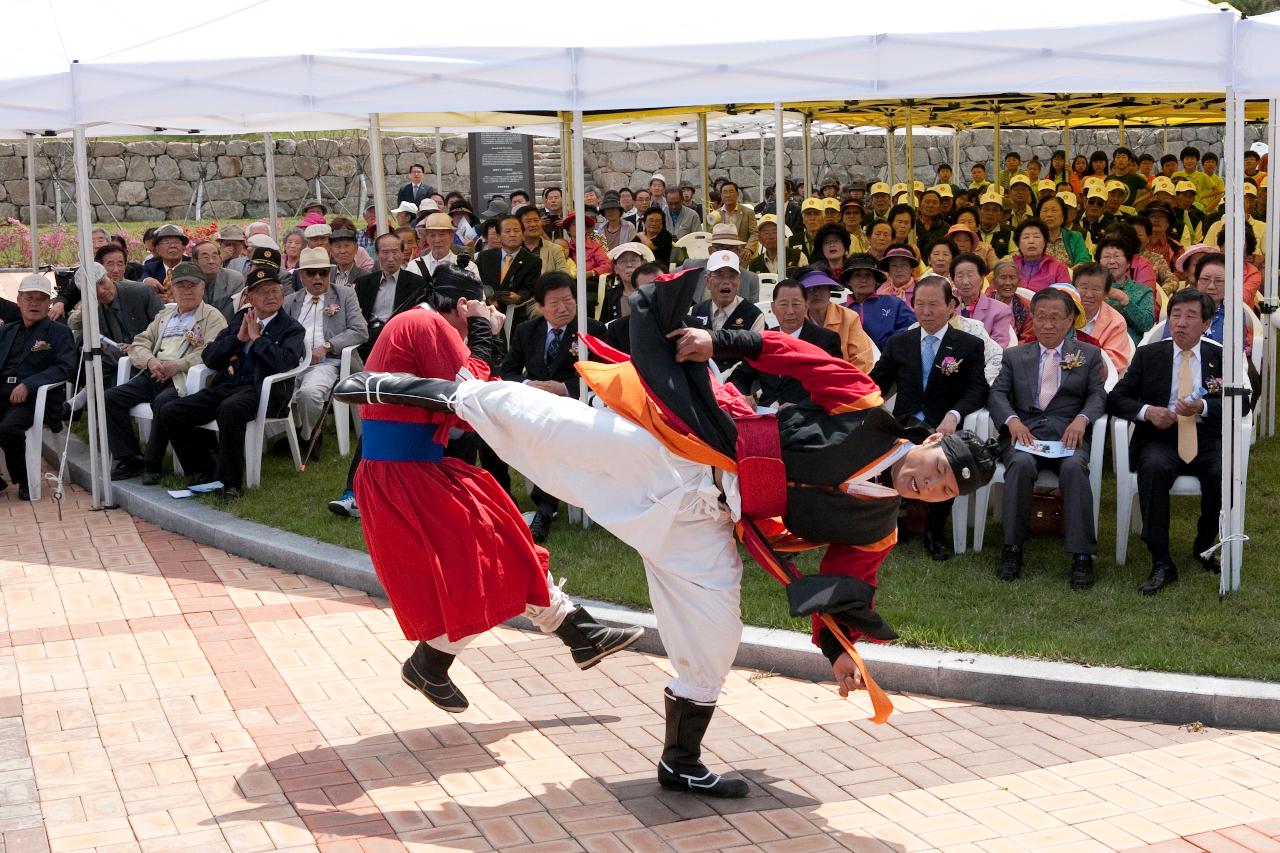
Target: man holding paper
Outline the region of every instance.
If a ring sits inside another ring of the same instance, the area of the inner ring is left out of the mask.
[[[1066,549],[1072,556],[1070,575],[1072,588],[1085,589],[1094,583],[1093,560],[1097,544],[1092,508],[1093,500],[1089,475],[1089,426],[1106,411],[1105,371],[1100,349],[1067,336],[1084,317],[1077,299],[1068,286],[1052,285],[1037,293],[1030,304],[1035,341],[1005,350],[1001,370],[991,388],[987,407],[1000,432],[1000,455],[1006,469],[1003,499],[1004,546],[996,576],[1008,582],[1020,577],[1035,479],[1041,470],[1057,471],[1064,508]],[[1060,441],[1073,454],[1055,459],[1028,452],[1038,441]]]

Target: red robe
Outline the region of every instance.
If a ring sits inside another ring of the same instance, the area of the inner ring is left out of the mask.
[[[439,462],[365,460],[357,468],[355,491],[367,545],[376,571],[407,639],[428,640],[446,633],[450,641],[483,632],[523,612],[527,604],[548,605],[547,551],[534,543],[518,508],[487,472],[450,457]],[[464,364],[477,378],[488,378],[488,366],[471,356],[457,332],[437,313],[418,307],[392,317],[380,335],[365,366],[370,371],[404,372],[427,378],[453,379]],[[463,425],[455,416],[405,406],[378,404],[360,406],[361,419],[438,424],[437,441],[447,441],[448,428]]]

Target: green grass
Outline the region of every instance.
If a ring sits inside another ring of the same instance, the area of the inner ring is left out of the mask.
[[[1034,539],[1027,545],[1025,575],[1016,583],[998,582],[993,575],[1000,542],[1000,526],[988,525],[984,554],[965,554],[939,564],[927,559],[917,538],[907,539],[895,549],[880,572],[879,609],[901,635],[901,644],[947,650],[1002,654],[1161,671],[1280,680],[1280,597],[1275,596],[1280,570],[1268,555],[1280,552],[1280,533],[1270,522],[1271,514],[1280,511],[1280,440],[1258,443],[1251,461],[1248,528],[1242,590],[1219,602],[1217,577],[1203,572],[1188,555],[1199,499],[1174,498],[1173,541],[1181,578],[1154,598],[1136,592],[1150,567],[1146,551],[1136,536],[1131,541],[1127,566],[1114,565],[1114,487],[1109,468],[1104,482],[1095,588],[1077,593],[1068,588],[1068,560],[1060,540]],[[264,461],[264,488],[249,492],[228,509],[238,515],[328,542],[359,549],[364,548],[359,522],[330,515],[325,504],[343,490],[347,467],[330,432],[324,454],[299,475],[288,461],[269,457]],[[643,567],[637,555],[599,527],[583,530],[559,518],[548,541],[556,577],[567,577],[570,594],[645,608],[649,606]],[[741,612],[747,624],[805,630],[808,622],[789,618],[779,585],[745,557]],[[816,571],[817,551],[798,561],[803,570]]]

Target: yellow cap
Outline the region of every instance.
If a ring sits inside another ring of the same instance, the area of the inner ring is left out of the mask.
[[[834,197],[829,197],[821,199],[823,210],[831,210],[840,211],[841,207],[839,199]]]
[[[1056,194],[1057,197],[1063,201],[1063,203],[1072,208],[1078,208],[1079,204],[1078,199],[1075,193],[1070,191],[1061,191]]]
[[[889,194],[891,190],[887,182],[879,181],[872,184],[869,190],[869,195],[885,194]]]
[[[1128,186],[1123,182],[1116,180],[1108,180],[1105,185],[1105,189],[1108,194],[1117,191],[1122,191],[1127,194],[1129,190]]]
[[[1031,185],[1030,179],[1024,174],[1016,174],[1009,180],[1009,186],[1010,190],[1014,186],[1020,184],[1026,186],[1030,189]]]
[[[941,198],[955,198],[950,184],[942,183],[929,187],[928,190],[936,192]]]
[[[1042,192],[1047,190],[1052,191],[1056,191],[1056,184],[1052,179],[1044,178],[1039,181],[1037,185],[1037,192]]]
[[[1152,193],[1166,193],[1172,196],[1176,191],[1174,182],[1169,178],[1165,176],[1158,176],[1151,182],[1151,189]],[[1193,190],[1195,185],[1192,185]]]
[[[808,210],[815,210],[819,211],[823,210],[823,205],[821,200],[813,197],[811,197],[804,200],[801,206],[802,213]]]
[[[1175,193],[1179,194],[1185,192],[1197,192],[1197,189],[1194,183],[1188,180],[1180,180],[1175,187]]]

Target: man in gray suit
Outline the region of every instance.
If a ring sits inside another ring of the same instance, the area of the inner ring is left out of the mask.
[[[243,289],[245,281],[243,273],[222,265],[222,256],[220,247],[214,241],[201,241],[192,250],[193,261],[200,267],[205,279],[205,302],[220,311],[229,320],[236,313],[235,296]]]
[[[1092,493],[1089,478],[1089,426],[1106,412],[1105,370],[1100,349],[1067,337],[1080,311],[1070,294],[1053,286],[1036,293],[1030,306],[1036,341],[1004,350],[1002,368],[991,388],[987,406],[994,422],[999,426],[1001,459],[1006,468],[1003,501],[1004,549],[996,571],[1001,580],[1012,581],[1020,575],[1035,480],[1040,470],[1056,470],[1063,501],[1066,549],[1073,556],[1070,573],[1072,588],[1083,589],[1094,584],[1093,559],[1096,549]],[[1074,453],[1062,459],[1049,459],[1018,449],[1043,441],[1059,441]]]
[[[368,328],[353,288],[332,284],[330,278],[333,265],[327,252],[322,248],[302,250],[295,275],[302,288],[290,294],[283,304],[283,311],[302,325],[306,331],[306,348],[311,354],[311,364],[298,378],[294,398],[299,408],[300,438],[307,442],[321,416],[332,389],[339,377],[341,352],[347,347],[362,345],[368,338]]]
[[[117,345],[129,345],[135,335],[145,330],[164,305],[153,288],[145,284],[125,280],[113,281],[102,263],[93,262],[90,267],[94,281],[98,304],[98,317],[99,333]],[[106,388],[114,387],[118,361],[124,354],[124,349],[117,346],[103,345],[103,383]],[[83,333],[83,301],[68,316],[68,326],[80,341]],[[86,278],[81,270],[76,272],[76,282],[83,293],[86,286]],[[72,401],[73,410],[80,408]]]

